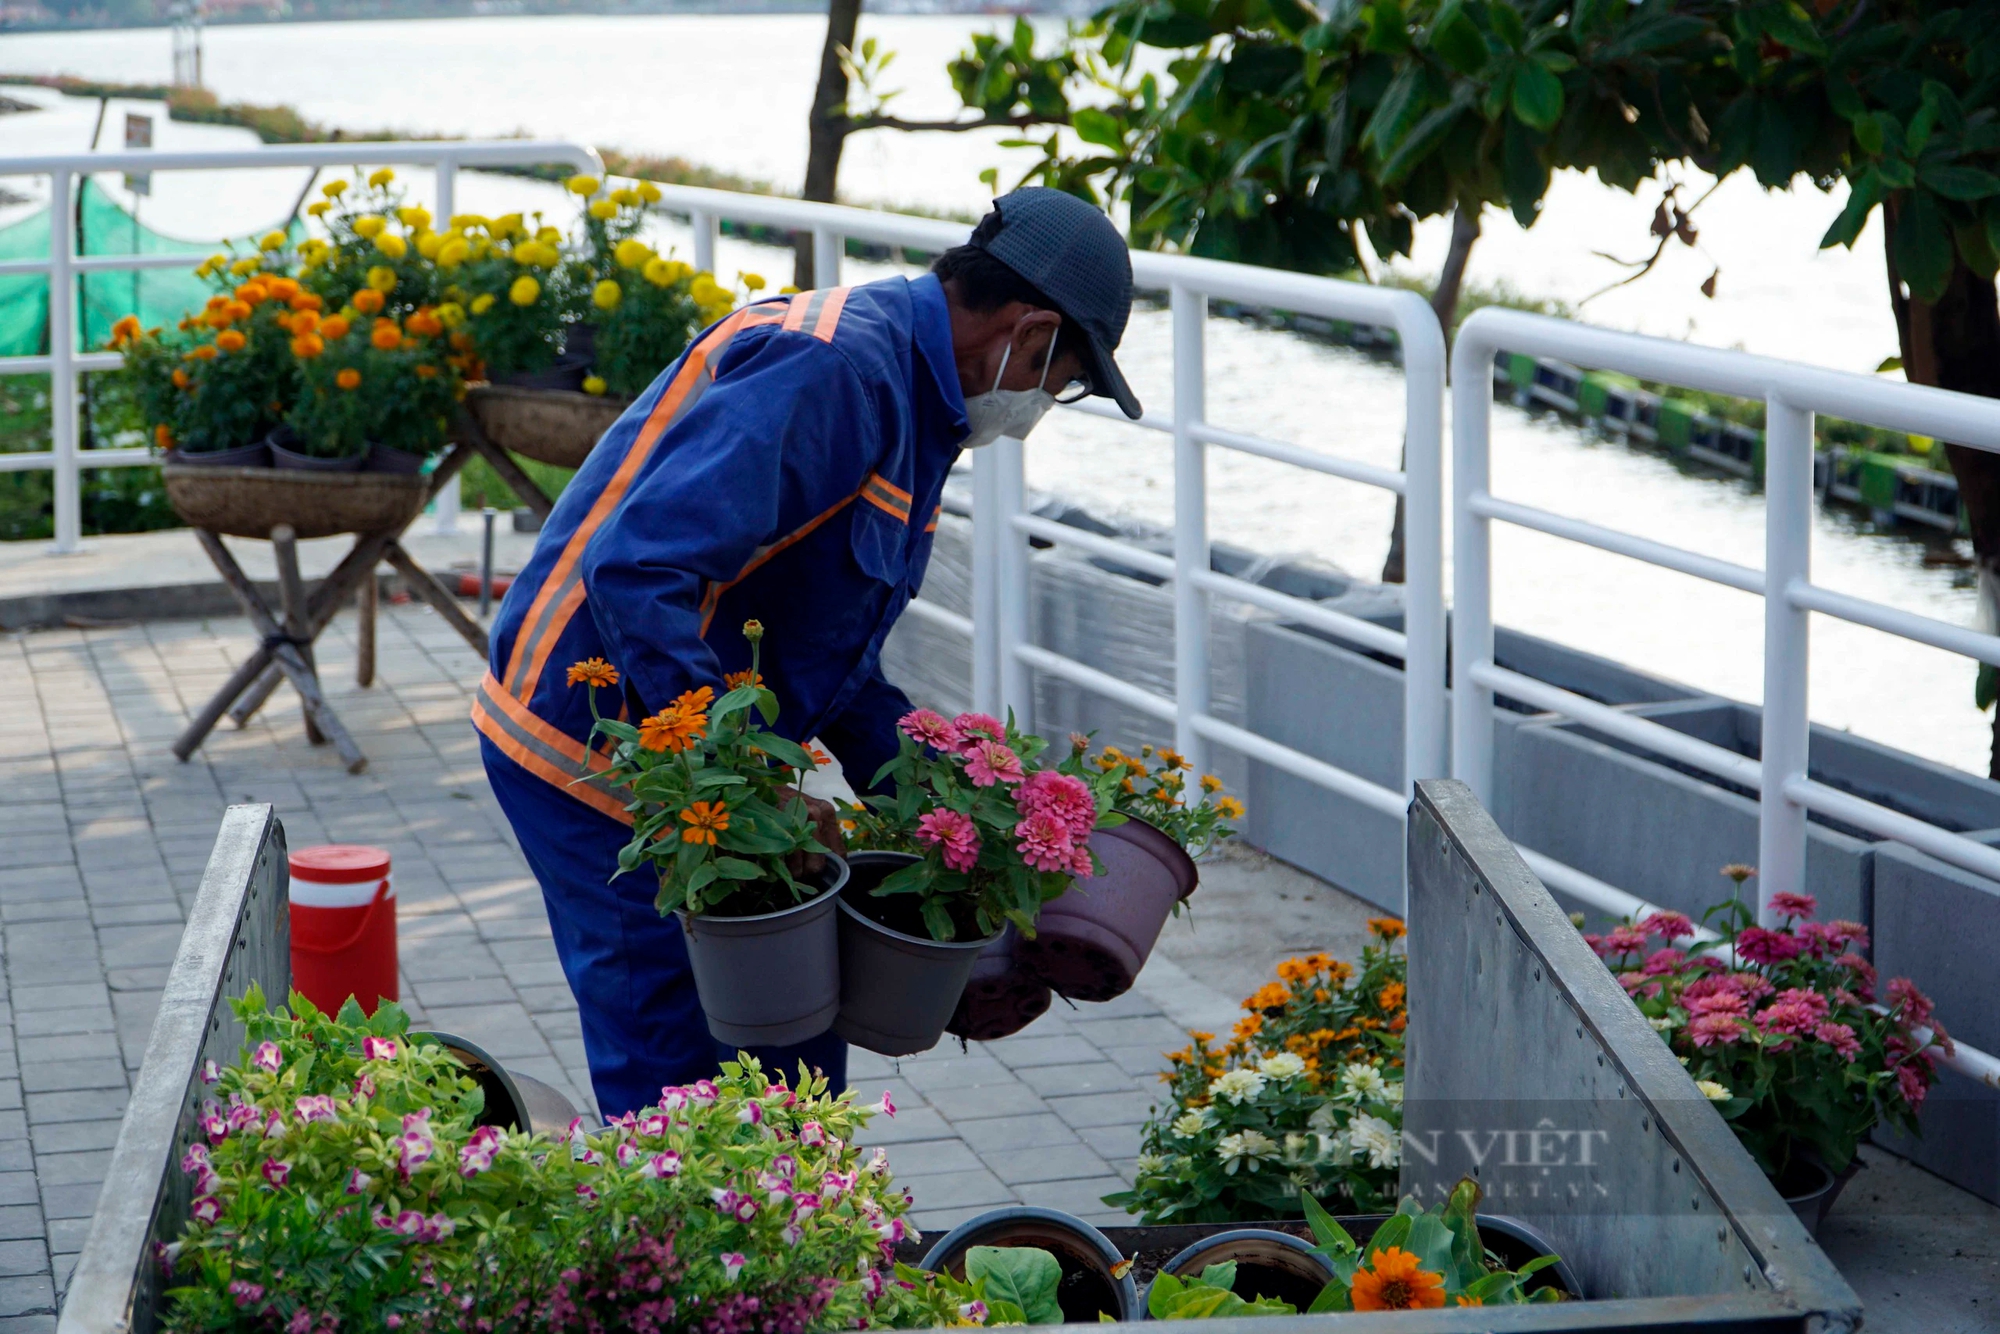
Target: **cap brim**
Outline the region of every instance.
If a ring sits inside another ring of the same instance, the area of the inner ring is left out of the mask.
[[[1093,363],[1090,369],[1091,375],[1092,395],[1111,398],[1129,419],[1138,420],[1142,415],[1143,409],[1113,357],[1098,338],[1085,332]]]

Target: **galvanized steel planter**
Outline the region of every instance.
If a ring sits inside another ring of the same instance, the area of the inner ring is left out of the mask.
[[[245,1032],[227,1003],[255,983],[276,1000],[289,994],[290,974],[287,850],[284,832],[270,805],[236,805],[226,812],[167,983],[83,1251],[72,1276],[58,1326],[59,1334],[149,1334],[155,1327],[162,1284],[153,1244],[179,1235],[190,1205],[189,1182],[175,1165],[195,1134],[194,1119],[205,1090],[198,1075],[205,1060],[227,1063],[240,1055]]]
[[[1464,1174],[1473,1174],[1487,1190],[1487,1209],[1520,1217],[1543,1231],[1597,1299],[1534,1322],[1488,1326],[1518,1329],[1657,1329],[1724,1325],[1821,1331],[1856,1328],[1862,1311],[1856,1297],[1464,784],[1441,780],[1419,783],[1409,822],[1410,1016],[1402,1189],[1429,1200]]]

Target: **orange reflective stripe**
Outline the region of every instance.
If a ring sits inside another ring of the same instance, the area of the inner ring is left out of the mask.
[[[938,529],[942,512],[941,505],[934,509],[933,514],[927,524],[925,530],[927,532],[934,532]]]
[[[579,559],[592,537],[623,500],[634,479],[665,431],[697,402],[713,379],[709,366],[741,329],[779,322],[784,317],[775,305],[766,307],[746,307],[725,320],[689,352],[678,374],[658,400],[613,476],[571,538],[529,608],[512,649],[503,679],[506,691],[522,701],[531,696],[557,640],[584,599]]]
[[[721,597],[769,560],[808,536],[863,494],[861,489],[834,504],[788,535],[757,550],[735,577],[728,581],[710,585],[703,599],[700,632],[705,637]]]
[[[803,329],[808,308],[817,293],[811,292],[802,292],[791,296],[783,322],[783,329],[792,332],[797,332]]]
[[[587,761],[591,772],[600,773],[608,767],[608,760],[532,714],[488,672],[475,695],[471,718],[477,728],[504,754],[523,769],[560,788],[595,809],[628,825],[635,821],[624,800],[598,778],[579,781]]]
[[[830,343],[833,339],[847,296],[847,289],[841,288],[825,294],[826,298],[823,308],[819,311],[812,331],[815,337]]]
[[[906,524],[910,518],[910,494],[896,487],[878,474],[871,474],[863,486],[861,493],[863,498]]]

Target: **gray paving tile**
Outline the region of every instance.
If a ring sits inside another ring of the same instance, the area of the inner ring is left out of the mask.
[[[60,1154],[90,1150],[109,1149],[115,1145],[122,1122],[118,1120],[89,1120],[85,1121],[61,1121],[33,1127],[32,1143],[36,1152],[44,1154]]]
[[[53,1314],[55,1307],[53,1287],[50,1277],[46,1275],[0,1278],[0,1316],[17,1316],[33,1314]]]
[[[127,1085],[123,1060],[112,1058],[66,1060],[57,1062],[24,1064],[22,1071],[22,1089],[29,1095],[74,1090],[107,1089],[122,1089]]]
[[[921,1175],[977,1170],[988,1166],[959,1138],[897,1144],[889,1149],[889,1162],[898,1179]]]
[[[995,1205],[1014,1202],[1016,1196],[989,1171],[981,1168],[970,1171],[948,1172],[922,1176],[897,1177],[895,1182],[909,1191],[917,1209],[977,1205]]]
[[[1085,1143],[1107,1160],[1133,1158],[1140,1152],[1141,1124],[1119,1124],[1083,1128],[1078,1133]]]
[[[1016,1186],[1016,1192],[1023,1203],[1061,1210],[1077,1215],[1091,1222],[1133,1222],[1122,1210],[1103,1202],[1103,1196],[1125,1190],[1127,1186],[1121,1178],[1111,1175],[1092,1178],[1026,1183]]]
[[[1050,1112],[1031,1115],[966,1121],[953,1128],[977,1152],[984,1155],[992,1152],[1041,1146],[1079,1143],[1079,1135]]]
[[[1049,1110],[1048,1104],[1032,1091],[1009,1075],[1006,1081],[972,1086],[934,1090],[926,1095],[929,1102],[955,1126],[976,1120],[1031,1115]]]
[[[100,1119],[110,1115],[123,1116],[128,1099],[127,1091],[123,1087],[116,1089],[72,1091],[28,1095],[26,1108],[30,1122],[38,1124],[50,1121]]]
[[[895,1145],[909,1142],[950,1138],[954,1133],[952,1126],[934,1109],[918,1108],[908,1111],[901,1111],[893,1118],[877,1117],[855,1134],[855,1143],[863,1145]]]
[[[1131,1092],[1135,1087],[1134,1079],[1112,1063],[1100,1059],[1084,1064],[1027,1067],[1016,1073],[1024,1084],[1045,1097],[1057,1097],[1094,1093]]]
[[[912,1085],[925,1091],[971,1087],[1008,1082],[1012,1071],[991,1057],[930,1054],[922,1057],[906,1059],[901,1064],[901,1076]]]
[[[37,1178],[33,1171],[0,1172],[0,1206],[15,1206],[33,1204],[39,1199]]]
[[[1016,1071],[1037,1066],[1083,1063],[1100,1059],[1102,1053],[1090,1043],[1077,1036],[1028,1037],[1017,1036],[979,1045],[983,1050]]]
[[[1011,1185],[1077,1178],[1093,1178],[1107,1174],[1111,1169],[1097,1153],[1084,1144],[1056,1144],[1017,1149],[989,1151],[979,1157],[997,1177]]]
[[[11,1277],[49,1272],[49,1254],[44,1243],[39,1240],[0,1241],[0,1276]]]
[[[103,1179],[111,1157],[110,1151],[106,1149],[63,1153],[43,1153],[37,1157],[34,1173],[43,1185],[66,1185],[86,1183],[100,1183]]]
[[[42,1192],[42,1205],[45,1215],[50,1219],[88,1219],[95,1211],[99,1197],[102,1192],[101,1183],[90,1182],[66,1185],[44,1185]]]
[[[1162,1017],[1087,1019],[1080,1016],[1073,1021],[1074,1031],[1101,1049],[1118,1046],[1151,1045],[1164,1050],[1186,1045],[1186,1034],[1179,1026]]]
[[[45,1235],[44,1219],[38,1204],[19,1206],[0,1206],[0,1240],[39,1239]]]

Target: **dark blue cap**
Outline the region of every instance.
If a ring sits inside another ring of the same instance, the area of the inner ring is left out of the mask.
[[[1007,266],[1054,302],[1060,313],[1083,333],[1088,345],[1087,366],[1092,394],[1112,398],[1128,418],[1139,419],[1143,410],[1113,358],[1128,322],[1133,292],[1132,268],[1126,243],[1110,220],[1093,205],[1069,193],[1049,188],[1027,186],[994,201],[999,226],[984,221],[971,242]]]

